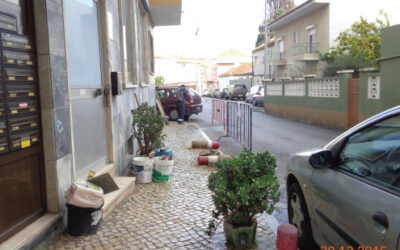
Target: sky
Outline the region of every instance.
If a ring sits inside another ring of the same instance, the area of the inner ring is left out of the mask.
[[[265,0],[183,0],[182,7],[182,18],[180,26],[159,26],[154,29],[154,47],[156,56],[166,56],[170,55],[203,58],[212,58],[232,48],[236,49],[249,55],[254,48],[258,33],[258,26],[264,21]],[[305,0],[295,0],[295,5],[299,5],[305,2]],[[380,0],[383,2],[396,2],[400,0]],[[394,23],[400,23],[397,19]],[[363,12],[367,11],[359,9]]]
[[[154,29],[155,55],[161,56],[172,55],[207,58],[216,56],[231,48],[236,49],[250,55],[254,48],[258,33],[258,26],[264,21],[264,0],[183,0],[182,7],[182,24],[179,26],[157,27]],[[197,36],[195,35],[198,28]]]

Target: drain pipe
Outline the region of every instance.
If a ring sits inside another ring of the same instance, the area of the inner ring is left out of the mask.
[[[268,73],[267,55],[268,41],[268,21],[269,11],[268,4],[268,0],[265,0],[265,18],[264,23],[265,40],[264,51],[264,79],[267,79]]]

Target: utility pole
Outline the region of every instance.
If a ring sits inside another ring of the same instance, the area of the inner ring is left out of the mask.
[[[269,12],[268,4],[268,0],[265,0],[265,22],[264,26],[265,38],[264,55],[264,79],[267,79],[268,75],[268,62],[267,56],[268,42],[268,26],[267,28]]]
[[[196,59],[196,69],[197,77],[196,82],[197,80],[196,87],[196,92],[197,90],[200,94],[201,96],[202,92],[201,77],[201,63],[199,59],[197,58]],[[197,43],[199,42],[198,38],[199,30],[201,28],[197,27],[195,34],[195,38],[197,38]],[[197,57],[199,56],[195,56]]]

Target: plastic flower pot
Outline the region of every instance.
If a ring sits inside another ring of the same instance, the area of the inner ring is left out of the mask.
[[[246,247],[246,248],[250,247],[254,244],[257,226],[257,224],[256,220],[254,220],[252,225],[248,226],[235,227],[229,223],[228,222],[224,222],[224,231],[227,242],[233,244],[235,248],[242,247]]]

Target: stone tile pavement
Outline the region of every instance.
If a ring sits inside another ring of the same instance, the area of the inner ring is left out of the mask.
[[[64,233],[57,238],[46,248],[51,249],[227,249],[223,230],[221,225],[215,236],[211,237],[205,234],[213,205],[210,192],[207,187],[207,176],[214,171],[212,167],[197,165],[197,157],[200,150],[190,149],[191,139],[201,139],[202,135],[195,124],[188,122],[181,126],[173,122],[164,128],[167,135],[165,144],[174,150],[175,162],[172,179],[169,183],[161,183],[137,184],[134,194],[130,196],[103,221],[99,232],[95,235],[74,237]],[[257,245],[254,249],[275,249],[275,237],[267,223],[268,216],[261,214],[258,218]]]

